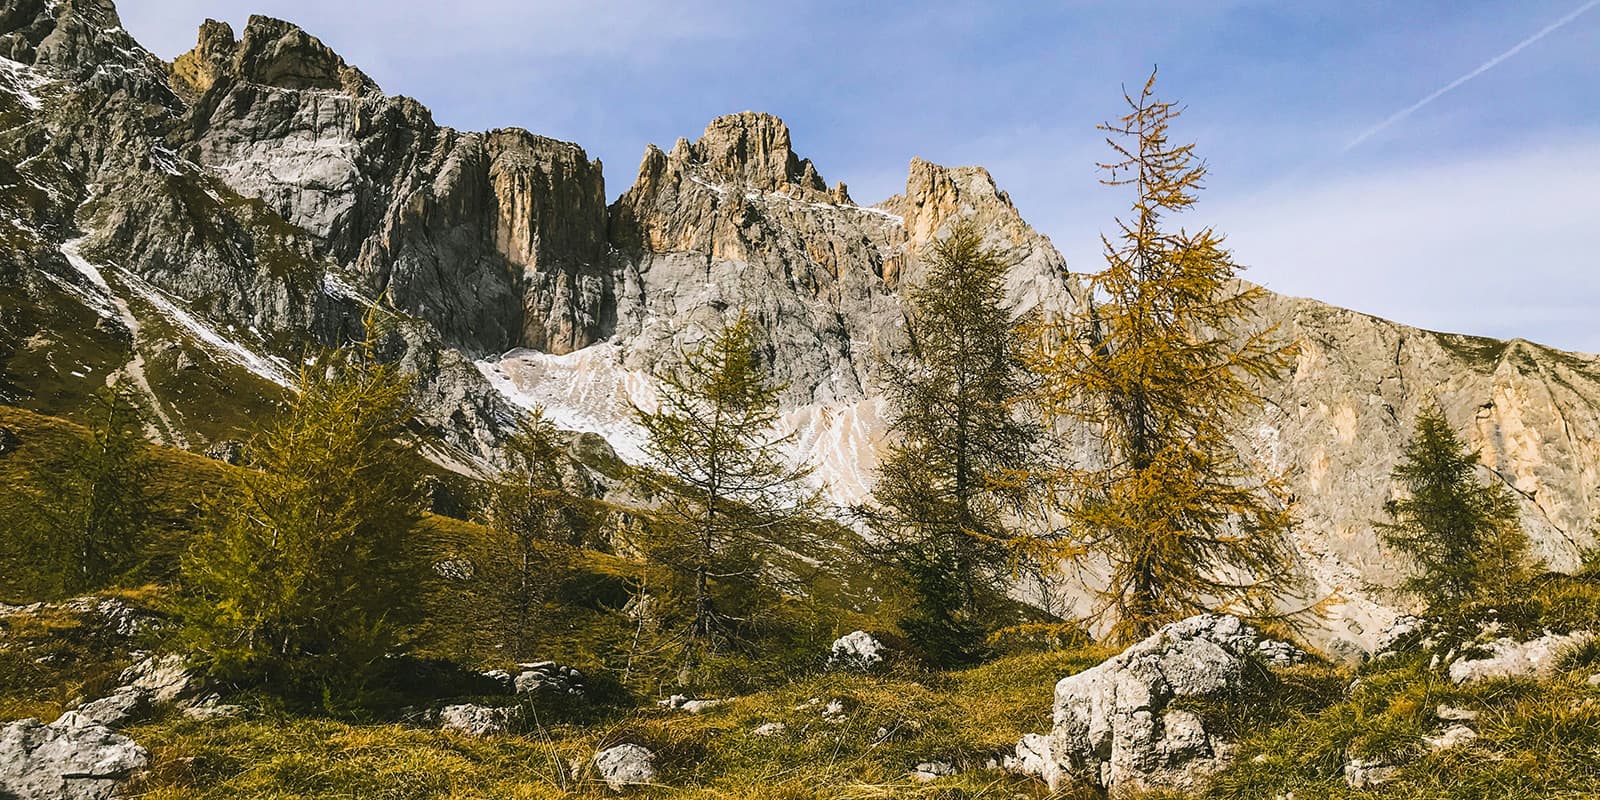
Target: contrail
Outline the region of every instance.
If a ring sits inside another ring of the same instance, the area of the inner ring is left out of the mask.
[[[1491,69],[1522,50],[1570,23],[1585,13],[1600,5],[1600,0],[1590,0],[1560,19],[1530,36],[1504,52],[1496,56],[1417,102],[1397,112],[1358,136],[1340,150],[1340,154],[1346,153],[1381,132],[1447,93]]]

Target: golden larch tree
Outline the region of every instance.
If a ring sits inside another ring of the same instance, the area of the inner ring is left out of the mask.
[[[1269,328],[1247,329],[1262,290],[1236,280],[1240,270],[1216,230],[1168,230],[1165,218],[1190,208],[1207,172],[1191,144],[1172,144],[1168,128],[1182,110],[1154,96],[1154,71],[1137,97],[1124,92],[1130,111],[1114,123],[1100,125],[1118,159],[1098,166],[1109,173],[1104,185],[1133,187],[1136,195],[1130,220],[1118,219],[1116,237],[1102,236],[1107,266],[1089,277],[1090,298],[1082,312],[1040,323],[1028,361],[1041,380],[1040,406],[1048,422],[1086,424],[1103,435],[1103,457],[1088,463],[1051,468],[1046,476],[1064,528],[1038,540],[1046,554],[1104,574],[1092,617],[1110,622],[1114,640],[1133,641],[1176,619],[1208,610],[1264,608],[1287,584],[1291,559],[1284,535],[1292,522],[1285,495],[1273,476],[1261,476],[1239,449],[1234,425],[1262,401],[1257,385],[1286,367],[1293,353]]]

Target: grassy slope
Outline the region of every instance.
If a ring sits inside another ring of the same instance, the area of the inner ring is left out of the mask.
[[[820,656],[831,637],[855,627],[887,629],[872,613],[840,609],[861,600],[849,593],[829,594],[835,605],[786,599],[765,609],[779,635],[762,642],[768,658],[739,662],[745,674],[724,684],[734,702],[698,716],[654,708],[659,686],[619,686],[632,624],[619,612],[635,585],[665,580],[636,562],[592,551],[564,548],[550,554],[565,564],[543,610],[536,656],[572,664],[589,673],[604,702],[579,709],[539,708],[540,726],[523,735],[476,740],[406,724],[302,716],[269,701],[249,701],[251,713],[240,721],[196,722],[171,713],[129,731],[153,753],[154,767],[136,786],[140,796],[155,798],[442,797],[527,798],[606,795],[587,760],[597,749],[626,741],[648,745],[660,754],[663,785],[641,796],[722,798],[1045,797],[1043,786],[981,767],[1024,733],[1047,731],[1053,684],[1110,654],[1093,646],[1012,656],[964,672],[922,672],[904,663],[885,676],[824,673]],[[1218,800],[1279,796],[1345,798],[1372,796],[1345,787],[1341,769],[1348,759],[1399,753],[1407,763],[1381,796],[1407,798],[1571,798],[1600,796],[1600,688],[1587,683],[1600,664],[1600,645],[1574,656],[1559,674],[1546,681],[1496,681],[1465,688],[1450,686],[1418,656],[1386,660],[1355,671],[1310,667],[1287,672],[1274,691],[1197,710],[1243,738],[1241,758],[1201,796]],[[105,693],[136,647],[159,647],[159,641],[121,640],[69,612],[0,617],[0,718],[53,717],[80,699]],[[487,611],[480,583],[442,581],[427,587],[429,620],[415,632],[416,653],[480,670],[514,663],[504,620]],[[158,609],[199,498],[224,480],[230,467],[181,451],[156,448],[169,533],[155,545],[141,585],[112,592],[139,606]],[[8,519],[22,496],[15,489],[29,461],[45,458],[83,429],[64,421],[0,405],[0,425],[20,433],[22,446],[0,460],[0,520]],[[1592,626],[1600,610],[1600,580],[1548,576],[1517,615],[1560,631]],[[434,559],[464,558],[487,569],[501,556],[487,530],[471,523],[428,515],[417,531]],[[1479,711],[1477,740],[1459,749],[1430,755],[1421,740],[1447,726],[1433,716],[1440,703]],[[946,760],[968,771],[924,785],[907,776],[923,760]],[[18,594],[0,573],[0,601],[34,600]],[[835,698],[845,707],[842,719],[825,720],[821,708]],[[766,722],[783,722],[785,732],[766,738],[752,732]]]
[[[151,798],[313,797],[414,798],[533,798],[608,795],[587,763],[596,749],[623,742],[643,743],[658,753],[662,788],[640,792],[638,796],[727,798],[1044,797],[1043,786],[980,768],[927,785],[907,776],[918,762],[937,758],[973,768],[1011,747],[1022,733],[1047,729],[1052,686],[1059,678],[1097,663],[1106,652],[1086,650],[1010,657],[963,673],[874,676],[819,674],[748,696],[699,715],[648,708],[626,711],[583,725],[554,722],[524,736],[474,739],[393,724],[363,726],[270,714],[253,720],[207,724],[172,718],[137,727],[130,734],[157,754],[155,769],[138,788]],[[836,722],[823,719],[823,703],[842,699],[847,713]],[[775,736],[756,736],[753,730],[767,722],[782,722],[787,730]]]

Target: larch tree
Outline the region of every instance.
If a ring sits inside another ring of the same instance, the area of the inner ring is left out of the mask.
[[[403,440],[411,417],[410,382],[395,365],[378,362],[369,339],[367,346],[332,353],[303,369],[287,415],[253,440],[247,450],[249,467],[231,474],[229,483],[210,500],[205,523],[182,560],[181,642],[195,665],[217,678],[307,697],[332,695],[343,700],[360,695],[364,682],[398,646],[418,607],[423,562],[413,544],[422,510],[414,473],[415,453]]]
[[[510,548],[505,596],[514,625],[513,639],[518,658],[529,654],[536,612],[556,578],[558,564],[554,554],[574,525],[574,499],[564,488],[561,465],[566,457],[554,425],[537,410],[521,421],[504,446],[505,467],[488,488],[488,494],[480,515],[484,523],[499,534]]]
[[[744,314],[702,344],[663,377],[655,410],[638,410],[635,417],[647,435],[645,450],[662,491],[665,534],[650,542],[651,557],[689,579],[690,622],[682,637],[684,659],[679,680],[686,680],[707,656],[735,637],[734,619],[717,607],[712,585],[718,581],[758,583],[766,572],[765,550],[790,544],[808,528],[820,501],[820,492],[811,486],[812,468],[792,462],[785,452],[794,435],[781,433],[778,400],[782,387],[772,382],[761,362],[756,324]]]
[[[1382,541],[1412,558],[1415,568],[1399,588],[1424,602],[1430,614],[1448,614],[1469,610],[1475,601],[1502,606],[1526,585],[1532,574],[1527,558],[1528,540],[1520,525],[1518,505],[1502,483],[1480,483],[1477,474],[1481,456],[1462,442],[1438,407],[1426,407],[1419,414],[1413,434],[1391,475],[1401,495],[1385,502],[1387,521],[1376,524]]]
[[[1130,111],[1116,122],[1100,125],[1118,158],[1100,167],[1110,174],[1102,183],[1134,189],[1131,220],[1119,219],[1116,237],[1102,237],[1107,266],[1089,277],[1090,299],[1082,313],[1043,322],[1031,338],[1030,367],[1041,377],[1040,406],[1050,424],[1086,424],[1104,437],[1103,459],[1050,470],[1046,477],[1065,527],[1040,541],[1041,557],[1055,557],[1102,575],[1092,618],[1110,622],[1112,638],[1124,642],[1141,638],[1167,622],[1211,609],[1269,609],[1280,591],[1289,588],[1291,559],[1285,536],[1293,518],[1276,476],[1261,474],[1238,448],[1236,424],[1262,401],[1257,385],[1286,368],[1294,350],[1278,342],[1273,329],[1249,325],[1262,292],[1235,279],[1240,270],[1214,229],[1170,230],[1166,218],[1192,207],[1207,171],[1190,144],[1174,144],[1168,128],[1182,111],[1155,97],[1153,74],[1136,97],[1123,92]]]
[[[880,467],[874,495],[878,508],[866,511],[880,552],[909,577],[916,599],[901,627],[932,661],[949,665],[971,662],[979,656],[994,600],[1009,572],[1011,531],[1005,519],[1018,513],[1026,493],[1006,476],[1029,467],[1040,436],[1039,426],[1019,411],[1018,404],[1028,393],[1029,378],[1022,365],[1018,322],[1004,305],[1004,282],[1009,263],[998,251],[984,245],[980,231],[964,223],[933,245],[925,280],[907,293],[907,353],[883,364],[881,383],[889,408],[890,445]]]
[[[133,567],[141,546],[155,524],[157,495],[153,483],[153,464],[144,435],[144,415],[131,393],[120,384],[111,384],[95,392],[87,412],[88,436],[75,439],[51,462],[36,464],[29,479],[30,492],[21,526],[14,531],[21,546],[17,556],[41,585],[33,588],[49,596],[69,595],[106,587]]]

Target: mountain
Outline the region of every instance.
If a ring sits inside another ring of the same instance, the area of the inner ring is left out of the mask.
[[[748,313],[761,324],[799,456],[815,459],[837,500],[865,500],[884,427],[874,383],[878,360],[903,348],[901,289],[919,279],[925,247],[959,219],[972,219],[1013,261],[1006,290],[1013,309],[1073,310],[1085,291],[1049,240],[1031,228],[985,170],[911,161],[905,193],[866,207],[796,152],[788,130],[775,116],[745,112],[713,119],[697,140],[646,149],[633,184],[608,206],[602,167],[578,146],[510,128],[476,134],[439,126],[418,101],[390,94],[311,35],[287,22],[254,16],[241,33],[207,20],[194,49],[167,64],[139,46],[121,26],[110,0],[7,0],[0,13],[0,400],[36,411],[72,416],[95,386],[123,374],[139,388],[152,412],[154,438],[196,450],[241,434],[280,403],[307,349],[345,340],[379,297],[402,313],[382,347],[421,378],[421,422],[433,432],[430,459],[469,475],[492,465],[498,438],[520,409],[540,404],[565,428],[603,434],[623,458],[640,458],[627,404],[650,405],[655,374],[734,314]],[[1314,596],[1336,595],[1322,640],[1365,646],[1394,612],[1393,599],[1368,588],[1396,577],[1395,556],[1379,547],[1371,526],[1390,490],[1388,475],[1420,406],[1436,401],[1484,453],[1489,475],[1514,489],[1538,555],[1554,569],[1570,569],[1589,545],[1600,500],[1600,359],[1535,345],[1424,331],[1304,299],[1269,296],[1259,320],[1300,347],[1293,369],[1266,388],[1267,407],[1241,424],[1248,449],[1264,467],[1283,473],[1298,502],[1296,541]],[[1093,430],[1067,434],[1082,458],[1095,454]]]

